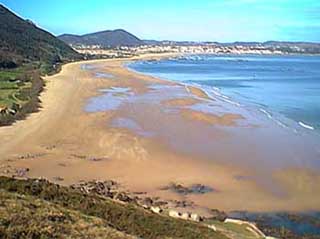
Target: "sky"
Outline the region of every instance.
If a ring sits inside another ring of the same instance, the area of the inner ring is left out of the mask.
[[[1,3],[22,17],[31,20],[41,27],[56,35],[65,33],[82,34],[105,30],[124,29],[143,39],[166,40],[215,41],[223,42],[246,41],[266,41],[270,40],[293,41],[305,41],[320,42],[320,0],[56,0],[52,1],[38,0],[0,0]]]

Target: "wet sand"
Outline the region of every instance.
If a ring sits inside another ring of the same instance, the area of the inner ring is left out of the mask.
[[[43,177],[61,184],[67,185],[84,180],[95,180],[113,179],[119,182],[130,191],[146,192],[148,196],[159,196],[165,199],[175,199],[192,201],[197,205],[196,209],[217,208],[223,210],[243,210],[260,211],[283,210],[311,210],[320,209],[320,175],[310,169],[289,164],[282,168],[277,162],[277,157],[287,156],[287,151],[268,152],[270,148],[264,148],[265,141],[269,141],[273,134],[271,129],[258,126],[251,121],[250,114],[236,112],[213,99],[200,89],[158,79],[133,72],[124,67],[130,60],[102,60],[96,61],[73,63],[64,66],[59,74],[46,78],[47,84],[46,89],[41,96],[42,108],[40,112],[30,115],[26,120],[17,122],[13,126],[0,128],[0,173],[4,175],[14,175],[28,167],[24,177]],[[211,187],[214,191],[199,195],[181,195],[161,189],[174,181],[185,185],[202,184]],[[275,157],[275,166],[267,164],[268,157]]]
[[[186,89],[187,91],[192,93],[193,95],[203,99],[207,99],[208,101],[208,99],[212,100],[212,99],[208,97],[208,96],[204,91],[199,88],[192,86],[187,86]]]

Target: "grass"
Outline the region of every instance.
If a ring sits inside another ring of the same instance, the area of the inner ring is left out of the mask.
[[[0,114],[0,126],[10,125],[17,120],[24,119],[29,113],[37,112],[40,106],[39,96],[42,91],[44,86],[44,82],[41,77],[41,75],[51,75],[56,73],[60,71],[62,64],[53,64],[46,62],[34,61],[16,68],[12,69],[0,69],[0,108],[14,109],[18,111],[13,114]]]
[[[4,108],[5,107],[11,108],[13,103],[18,103],[13,95],[19,91],[19,87],[17,83],[18,82],[12,81],[18,78],[19,74],[18,72],[9,70],[11,71],[0,71],[0,107]]]
[[[19,92],[19,90],[23,88],[25,85],[24,81],[19,84],[19,77],[20,77],[22,73],[21,73],[19,68],[15,69],[17,70],[4,70],[0,71],[0,106],[2,107],[6,107],[10,108],[11,107],[13,103],[20,103],[22,102],[18,102],[14,95]]]
[[[222,231],[228,236],[231,238],[244,239],[259,239],[253,233],[246,229],[247,227],[247,225],[240,225],[232,223],[226,223],[218,221],[212,221],[211,224],[215,225],[217,229]],[[259,238],[263,239],[262,237]]]
[[[29,196],[20,195],[15,193],[10,193],[0,189],[0,238],[6,238],[10,239],[19,238],[63,238],[89,238],[105,238],[116,239],[121,238],[128,239],[132,237],[116,230],[107,225],[104,220],[94,217],[87,216],[76,211],[66,209],[63,207]]]
[[[18,68],[14,70],[10,70],[2,71],[0,73],[0,81],[11,80],[13,80],[21,73],[19,68]]]
[[[163,238],[176,238],[197,239],[201,238],[224,239],[229,238],[219,232],[215,232],[204,225],[188,221],[171,218],[167,216],[152,213],[132,204],[120,204],[111,200],[94,195],[84,194],[74,189],[53,184],[44,180],[35,180],[31,179],[23,180],[11,179],[13,178],[0,177],[0,189],[4,192],[16,195],[27,200],[25,207],[37,200],[42,203],[46,203],[56,209],[58,209],[75,212],[84,217],[93,217],[117,231],[142,238],[150,239]],[[46,217],[47,213],[44,213],[42,217],[33,217],[29,218],[34,226],[34,231],[47,221]],[[6,233],[9,229],[8,225],[12,224],[14,228],[18,227],[20,223],[15,223],[10,220],[4,223],[4,219],[0,218],[1,226]],[[23,221],[23,214],[16,213],[17,221],[22,217],[21,224]],[[63,235],[65,229],[61,230],[59,235]]]
[[[7,125],[12,123],[17,120],[25,118],[27,114],[37,111],[39,106],[39,99],[38,97],[43,88],[44,83],[39,74],[39,71],[34,68],[34,66],[25,65],[25,66],[14,69],[0,71],[0,108],[5,108],[15,110],[10,113],[4,113],[0,114],[0,126]]]

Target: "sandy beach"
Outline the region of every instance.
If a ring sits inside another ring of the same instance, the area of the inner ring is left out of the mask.
[[[250,131],[255,128],[244,114],[233,112],[208,113],[189,107],[210,100],[212,105],[218,104],[198,88],[190,88],[174,83],[129,71],[124,65],[134,59],[101,60],[71,63],[63,66],[62,71],[56,75],[45,78],[46,87],[41,96],[42,106],[40,112],[32,114],[25,120],[18,122],[11,126],[0,128],[0,174],[5,175],[18,175],[25,177],[42,177],[64,185],[69,185],[84,180],[101,180],[112,179],[118,181],[125,188],[133,192],[145,192],[151,196],[158,196],[165,199],[181,199],[194,202],[197,209],[217,208],[223,210],[243,210],[258,211],[291,210],[299,211],[320,209],[320,174],[303,168],[290,168],[268,171],[265,176],[271,178],[268,183],[249,179],[256,177],[250,164],[241,166],[231,163],[235,156],[229,151],[230,145],[223,142],[231,142],[233,136],[228,129],[240,127]],[[162,188],[173,182],[185,185],[201,184],[213,188],[212,193],[181,195]],[[246,142],[237,139],[234,146],[246,152],[238,157],[252,156],[253,160],[257,157],[259,149],[247,148]],[[284,189],[285,194],[277,194],[263,183],[276,185]],[[217,145],[217,150],[204,148],[207,142]],[[111,77],[98,77],[96,73],[104,73]],[[157,59],[164,56],[146,56]]]

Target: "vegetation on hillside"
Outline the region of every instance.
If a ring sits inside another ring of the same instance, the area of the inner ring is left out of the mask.
[[[51,74],[58,71],[62,63],[80,59],[83,57],[66,44],[49,33],[39,28],[30,21],[20,18],[0,4],[0,126],[12,124],[15,120],[24,119],[27,114],[37,111],[40,104],[39,97],[44,85],[41,75]]]
[[[0,196],[1,200],[0,209],[0,238],[8,238],[12,239],[17,238],[21,239],[40,238],[94,238],[98,239],[103,238],[116,239],[123,238],[125,239],[134,238],[118,231],[112,228],[101,219],[100,218],[88,216],[77,211],[67,209],[58,205],[39,199],[35,198],[31,196],[27,196],[0,190]]]
[[[23,119],[29,113],[35,112],[38,110],[40,102],[38,97],[44,86],[44,83],[40,76],[38,69],[28,69],[28,67],[21,67],[16,69],[6,70],[0,71],[0,126],[6,125],[10,124],[16,120]]]
[[[78,59],[82,57],[66,44],[51,34],[39,28],[30,21],[22,19],[10,11],[0,4],[0,68],[14,67],[15,65],[21,65],[22,63],[35,61],[43,63],[55,64],[64,61]]]
[[[228,238],[220,233],[208,228],[204,225],[189,221],[171,218],[167,216],[155,214],[141,208],[132,204],[121,204],[106,198],[91,194],[84,194],[77,190],[53,184],[45,180],[38,180],[32,179],[20,180],[4,177],[0,177],[0,238],[28,238],[24,235],[33,235],[29,238],[66,238],[95,238],[90,236],[90,232],[99,235],[104,231],[112,229],[109,233],[115,233],[115,230],[123,235],[131,235],[140,238],[192,238],[197,239],[201,238],[224,239]],[[88,228],[93,225],[92,231],[82,230],[83,237],[77,236],[81,228]],[[106,235],[99,238],[113,238]],[[120,236],[117,238],[127,238]]]

